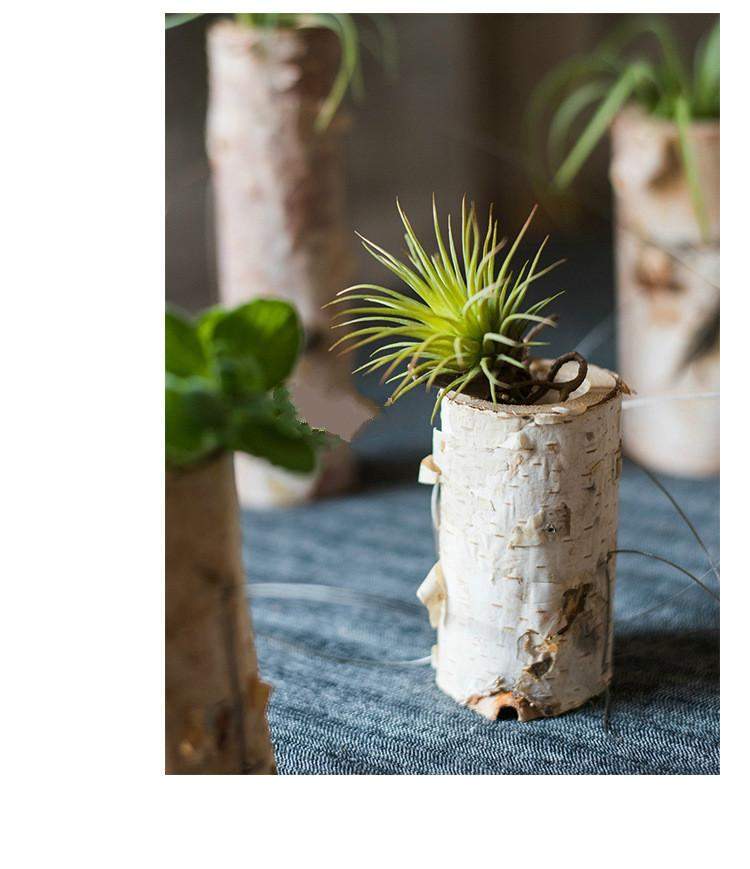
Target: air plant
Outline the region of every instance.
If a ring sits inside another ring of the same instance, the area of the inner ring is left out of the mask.
[[[530,349],[544,343],[534,339],[544,327],[555,325],[555,318],[540,313],[563,293],[558,293],[526,306],[525,301],[530,286],[560,264],[561,260],[540,269],[540,260],[548,238],[544,239],[532,260],[513,271],[513,259],[534,217],[536,205],[507,252],[499,257],[507,242],[499,237],[499,225],[490,208],[486,230],[482,234],[474,205],[462,204],[459,255],[449,215],[447,223],[447,247],[442,233],[433,196],[433,220],[437,252],[429,255],[397,200],[397,209],[404,227],[409,266],[361,235],[364,249],[412,290],[416,297],[380,285],[358,284],[341,291],[330,305],[356,300],[357,305],[337,314],[333,328],[359,327],[340,338],[331,349],[342,346],[344,353],[376,342],[387,341],[372,352],[369,360],[355,371],[371,372],[384,369],[383,380],[398,383],[387,403],[391,404],[420,384],[439,387],[432,418],[449,390],[490,398],[495,403],[532,404],[549,389],[557,390],[563,400],[584,380],[587,363],[576,352],[557,359],[545,380],[536,377],[531,368]],[[579,363],[578,376],[569,382],[552,383],[562,363],[573,360]]]
[[[537,164],[551,166],[554,172],[552,187],[559,192],[568,188],[603,136],[619,111],[628,103],[636,103],[650,116],[674,122],[678,128],[680,153],[695,212],[703,235],[707,236],[707,221],[689,128],[691,121],[718,118],[720,111],[720,42],[719,19],[699,43],[694,55],[691,73],[680,54],[674,34],[662,18],[636,16],[615,31],[590,54],[573,57],[554,70],[541,82],[532,99],[528,119],[532,142],[538,141],[542,114],[548,107],[555,106],[549,125],[545,156],[538,155]],[[645,35],[653,37],[659,50],[659,57],[652,62],[642,50],[630,51],[632,39]],[[574,126],[588,112],[592,112],[581,133],[569,144]]]
[[[355,98],[360,98],[363,92],[360,44],[364,45],[378,55],[386,69],[392,70],[395,65],[394,34],[386,17],[374,14],[367,16],[374,26],[377,35],[374,40],[368,31],[358,28],[351,14],[341,13],[236,13],[234,17],[237,24],[251,28],[271,30],[282,29],[328,29],[337,37],[341,46],[341,62],[330,91],[319,112],[316,122],[316,128],[320,133],[327,129],[350,87]],[[203,13],[166,13],[165,24],[167,29],[181,25],[199,17]]]

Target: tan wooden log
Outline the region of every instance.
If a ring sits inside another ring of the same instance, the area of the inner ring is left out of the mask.
[[[166,472],[166,772],[178,774],[273,774],[275,766],[266,718],[266,705],[270,689],[259,677],[245,588],[237,496],[231,455],[226,454],[192,470]]]
[[[348,360],[329,353],[331,312],[321,308],[352,280],[351,234],[344,218],[345,183],[341,135],[348,121],[339,113],[325,132],[317,132],[314,125],[338,68],[340,52],[335,36],[323,30],[256,29],[225,20],[216,23],[208,32],[209,92],[207,142],[214,192],[220,298],[226,305],[237,305],[259,295],[289,299],[299,310],[309,346],[290,386],[298,411],[312,426],[324,428],[347,441],[375,412],[374,406],[353,389]],[[352,481],[354,467],[349,449],[345,444],[326,456],[320,471],[306,477],[279,470],[261,459],[237,456],[237,478],[241,504],[253,507],[292,502],[346,487]]]
[[[614,591],[620,457],[621,382],[613,373],[591,366],[586,380],[565,403],[527,406],[494,405],[486,401],[450,394],[441,405],[441,430],[436,430],[429,468],[439,468],[439,561],[418,591],[439,634],[432,658],[438,686],[455,700],[492,719],[509,710],[521,720],[562,714],[604,691],[611,680],[612,604]],[[573,363],[560,369],[557,380],[570,379],[578,367]]]
[[[701,394],[719,391],[719,122],[695,122],[689,136],[696,154],[700,182],[708,220],[708,237],[703,240],[680,157],[678,130],[674,124],[647,116],[637,108],[629,108],[616,119],[612,129],[611,180],[615,194],[619,371],[637,393],[644,396]],[[629,410],[624,419],[624,446],[627,453],[653,470],[687,476],[703,476],[719,472],[719,402],[712,400],[658,402]],[[701,344],[704,350],[691,362],[686,361]]]

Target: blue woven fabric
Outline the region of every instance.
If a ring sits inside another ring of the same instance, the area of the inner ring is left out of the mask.
[[[374,421],[354,444],[362,464],[363,489],[355,494],[288,510],[244,513],[245,544],[251,599],[253,582],[319,583],[387,598],[392,604],[336,604],[257,597],[252,604],[262,676],[273,685],[269,719],[280,774],[719,774],[718,604],[674,568],[634,555],[618,555],[615,606],[614,682],[611,692],[608,730],[604,730],[601,698],[558,718],[528,722],[486,720],[456,704],[436,687],[430,666],[367,666],[341,662],[333,658],[403,660],[427,656],[436,638],[414,593],[436,559],[430,517],[430,489],[415,483],[419,460],[431,451],[430,412],[434,398],[416,390]],[[708,569],[706,557],[668,500],[637,467],[625,461],[621,483],[619,547],[644,550],[666,557],[701,577]],[[552,356],[570,349],[612,306],[612,294],[601,291],[611,273],[610,252],[605,246],[578,257],[576,293],[589,322],[569,322],[553,335]],[[719,480],[694,481],[663,478],[717,559],[719,539]],[[614,344],[609,340],[587,357],[608,368],[614,365]],[[360,388],[382,404],[384,393],[373,380],[361,380]],[[710,574],[703,582],[717,588]]]
[[[359,493],[293,509],[245,513],[244,524],[251,598],[253,582],[317,583],[354,589],[402,603],[400,607],[363,603],[354,605],[257,598],[252,606],[262,676],[274,686],[268,716],[280,774],[536,774],[717,774],[719,770],[718,609],[716,602],[671,567],[637,556],[619,555],[617,568],[615,662],[608,731],[604,729],[602,699],[555,719],[520,723],[516,721],[488,722],[458,705],[436,688],[430,666],[369,666],[339,662],[331,658],[405,660],[427,655],[435,637],[414,591],[435,561],[428,488],[405,482],[382,483],[417,465],[384,451],[393,421],[385,420],[360,445],[368,485]],[[635,466],[625,463],[621,485],[620,547],[646,550],[667,557],[702,577],[707,568],[705,557],[667,500]],[[714,552],[718,549],[718,481],[664,480]],[[420,407],[421,430],[415,416],[410,427],[397,426],[401,439],[425,440],[423,454],[428,451],[429,431]],[[390,459],[379,466],[378,454]]]

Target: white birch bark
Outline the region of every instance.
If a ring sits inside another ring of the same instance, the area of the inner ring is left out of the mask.
[[[374,414],[374,406],[356,393],[352,384],[347,361],[325,351],[330,335],[330,313],[321,307],[350,282],[351,256],[344,214],[344,178],[341,133],[347,122],[338,116],[324,133],[314,130],[321,104],[328,94],[340,60],[336,38],[326,31],[282,29],[276,30],[256,29],[221,20],[208,33],[209,89],[207,144],[214,190],[220,298],[227,305],[240,304],[260,295],[286,298],[298,307],[309,346],[290,386],[298,411],[312,426],[324,428],[347,441]],[[289,503],[349,485],[354,467],[348,447],[343,446],[324,457],[322,471],[305,477],[275,468],[263,460],[245,456],[237,458],[238,489],[242,503],[249,506]]]
[[[643,395],[707,393],[719,390],[719,122],[693,123],[691,133],[708,220],[708,240],[702,239],[680,156],[678,132],[674,124],[652,118],[634,107],[622,112],[613,125],[611,177],[616,203],[616,248],[618,295],[618,363],[621,374],[635,391]],[[624,446],[627,453],[654,470],[686,476],[710,475],[719,471],[719,401],[666,401],[627,412],[624,423]],[[703,344],[702,350],[688,363],[696,347]]]
[[[438,686],[455,700],[492,719],[508,708],[522,720],[564,713],[605,690],[611,678],[612,600],[614,590],[620,456],[621,383],[614,374],[591,366],[586,380],[565,403],[524,406],[496,405],[463,396],[448,395],[441,406],[442,429],[434,432],[432,455],[422,462],[420,481],[440,485],[439,530],[439,560],[418,591],[438,635],[432,658]],[[558,380],[575,375],[576,363],[562,368]]]

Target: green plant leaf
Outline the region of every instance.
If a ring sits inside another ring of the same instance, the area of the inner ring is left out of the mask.
[[[165,13],[165,29],[170,29],[187,23],[205,14],[206,13]]]
[[[224,316],[216,318],[211,334],[216,354],[221,360],[231,360],[238,366],[250,357],[257,362],[262,372],[262,389],[268,390],[282,383],[292,372],[302,345],[302,332],[298,316],[294,308],[286,301],[271,299],[258,299],[234,309]]]
[[[583,111],[595,102],[603,98],[609,88],[609,84],[599,80],[584,83],[561,100],[557,110],[552,118],[550,125],[548,150],[551,162],[556,165],[561,159],[564,143],[575,121]]]
[[[192,464],[210,455],[221,447],[225,415],[224,407],[219,392],[211,382],[199,377],[181,378],[168,373],[165,391],[166,457],[169,464],[177,466]]]
[[[346,94],[350,88],[354,97],[359,98],[363,92],[360,50],[360,43],[366,41],[369,47],[377,52],[377,45],[364,34],[359,32],[353,16],[348,13],[235,13],[235,19],[240,25],[257,28],[285,28],[308,29],[320,28],[330,30],[339,41],[341,52],[340,64],[329,93],[323,101],[315,121],[315,130],[321,134],[329,127]],[[393,42],[393,32],[386,21],[375,22],[377,30],[375,42],[379,38],[383,48],[382,62],[389,68],[393,70],[395,50]]]
[[[627,68],[602,101],[566,159],[557,172],[553,180],[553,186],[560,190],[568,187],[603,136],[619,111],[624,106],[638,83],[647,73],[647,65],[638,63]]]
[[[680,124],[686,118],[719,118],[720,90],[719,19],[695,50],[692,79],[688,74],[678,41],[666,18],[653,15],[625,16],[624,23],[615,29],[589,54],[569,59],[548,73],[534,90],[526,113],[527,151],[532,181],[543,197],[549,190],[548,175],[553,174],[551,189],[558,194],[566,190],[600,141],[617,113],[629,102],[637,104],[648,114]],[[595,110],[565,158],[561,159],[562,147],[570,138],[574,125],[591,105]],[[653,60],[645,48],[634,41],[641,37],[650,37],[659,52]],[[544,114],[551,115],[546,154],[542,142],[541,127]],[[705,223],[695,185],[689,181],[698,221]],[[685,172],[690,173],[689,156],[685,150]],[[684,125],[679,135],[685,140]]]
[[[229,396],[240,398],[255,396],[264,392],[266,388],[263,368],[253,355],[249,353],[240,358],[220,358],[217,363],[223,391]]]
[[[314,469],[316,455],[331,439],[323,432],[313,429],[300,419],[287,391],[280,385],[291,372],[300,348],[302,336],[297,313],[290,304],[282,300],[260,299],[232,310],[217,307],[207,310],[194,324],[180,313],[171,310],[166,312],[166,376],[165,395],[167,464],[174,467],[190,466],[222,450],[235,449],[262,457],[290,470],[308,472]]]
[[[718,117],[720,110],[720,23],[718,19],[713,28],[698,48],[695,55],[694,84],[694,97],[693,114],[697,117]]]
[[[316,451],[314,443],[303,436],[290,434],[284,425],[275,420],[244,413],[240,410],[234,412],[227,445],[232,449],[241,451],[265,458],[276,465],[292,471],[308,473],[314,470],[316,462]]]
[[[710,236],[708,221],[698,168],[693,146],[690,137],[690,127],[691,119],[689,107],[686,99],[680,95],[675,102],[675,120],[679,133],[680,148],[687,182],[703,241],[707,242]]]
[[[218,305],[207,309],[201,313],[196,322],[196,329],[198,336],[207,352],[210,353],[213,339],[213,332],[216,326],[230,311],[222,306]]]
[[[203,375],[207,373],[208,360],[204,347],[199,338],[195,326],[187,319],[173,310],[167,310],[165,317],[165,367],[167,372],[182,377],[188,377],[192,375]]]

